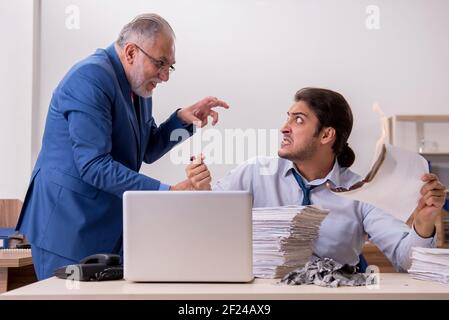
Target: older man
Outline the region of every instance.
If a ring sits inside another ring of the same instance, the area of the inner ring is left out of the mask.
[[[175,35],[168,23],[161,17],[155,14],[145,14],[137,17],[123,28],[116,43],[105,49],[100,49],[71,69],[56,88],[50,103],[42,146],[31,180],[17,228],[26,235],[32,245],[33,260],[38,279],[50,277],[55,269],[64,265],[76,263],[85,256],[96,253],[120,253],[122,245],[122,195],[127,190],[180,190],[192,187],[187,179],[171,187],[157,180],[138,173],[142,162],[151,163],[157,160],[172,148],[177,142],[170,139],[172,130],[182,128],[192,134],[192,122],[197,121],[201,127],[206,124],[210,115],[215,125],[219,115],[212,109],[218,106],[228,108],[226,103],[213,97],[206,98],[188,107],[176,110],[162,125],[157,126],[152,116],[152,92],[159,83],[168,81],[175,64]]]
[[[445,198],[445,188],[432,173],[423,175],[422,196],[414,213],[414,220],[412,228],[385,212],[368,204],[347,199],[334,194],[326,187],[327,182],[336,187],[348,188],[362,179],[349,169],[356,157],[347,142],[352,129],[353,120],[351,110],[343,96],[330,90],[314,88],[306,88],[296,92],[295,101],[287,113],[288,117],[281,129],[284,138],[278,152],[279,158],[260,159],[242,164],[216,183],[214,190],[248,190],[252,192],[254,207],[261,207],[316,204],[324,208],[330,209],[330,213],[322,223],[318,239],[314,242],[314,257],[329,257],[341,263],[353,265],[358,264],[366,233],[372,242],[377,245],[399,271],[408,270],[410,263],[411,247],[429,247],[435,245],[435,220],[443,205]],[[210,189],[210,174],[205,164],[198,162],[187,167],[187,173],[195,189]],[[267,176],[267,168],[278,168],[271,174]]]

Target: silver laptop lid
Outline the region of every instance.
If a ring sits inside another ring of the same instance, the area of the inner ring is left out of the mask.
[[[180,282],[244,282],[253,280],[252,265],[252,200],[249,192],[239,191],[216,192],[204,191],[129,191],[124,194],[123,202],[124,208],[124,278],[131,281]]]

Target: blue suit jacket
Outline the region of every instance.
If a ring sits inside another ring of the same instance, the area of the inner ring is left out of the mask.
[[[142,162],[153,163],[172,148],[179,141],[170,141],[170,135],[173,129],[184,128],[192,135],[192,126],[184,124],[174,113],[167,121],[157,127],[152,116],[152,99],[140,98],[140,127],[131,100],[131,89],[113,44],[105,50],[100,49],[84,60],[76,64],[63,79],[53,93],[48,112],[41,151],[35,166],[17,227],[28,239],[34,245],[67,258],[78,260],[90,254],[104,252],[119,252],[122,242],[122,195],[127,190],[158,190],[161,182],[138,173]]]

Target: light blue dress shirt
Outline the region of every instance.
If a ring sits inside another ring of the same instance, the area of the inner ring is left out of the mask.
[[[405,272],[411,265],[411,247],[435,247],[435,236],[428,238],[421,238],[413,228],[409,228],[405,223],[380,209],[369,204],[344,198],[332,193],[324,183],[329,182],[338,187],[348,188],[362,179],[357,175],[347,168],[340,167],[336,161],[333,168],[325,178],[309,181],[302,177],[307,185],[317,186],[312,190],[310,195],[311,203],[331,211],[321,225],[319,236],[313,246],[314,257],[329,257],[341,263],[357,265],[365,240],[366,233],[370,239],[389,259],[398,271]],[[251,192],[253,196],[253,207],[267,207],[291,205],[301,205],[303,194],[291,171],[296,169],[292,161],[280,158],[260,157],[243,163],[230,172],[213,186],[213,190],[246,190]]]
[[[166,184],[162,183],[161,182],[158,190],[159,191],[169,191],[170,186]]]

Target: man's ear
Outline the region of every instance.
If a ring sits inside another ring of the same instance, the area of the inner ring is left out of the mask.
[[[130,43],[125,44],[125,45],[123,50],[125,58],[128,64],[133,64],[135,60],[137,52],[137,50],[136,46]]]
[[[323,129],[321,135],[321,143],[323,144],[327,144],[331,143],[331,144],[335,141],[336,137],[336,130],[332,127],[327,127]]]

